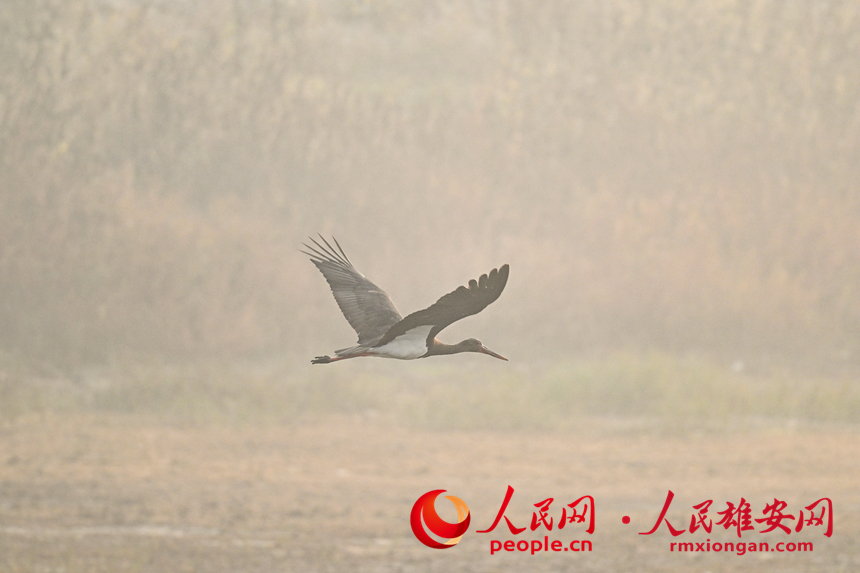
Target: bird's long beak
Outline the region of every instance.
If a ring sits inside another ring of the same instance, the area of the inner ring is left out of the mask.
[[[486,346],[482,345],[480,351],[482,353],[487,354],[496,358],[503,360],[508,361],[508,359],[494,352],[488,348]]]

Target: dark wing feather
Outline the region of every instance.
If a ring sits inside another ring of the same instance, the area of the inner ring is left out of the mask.
[[[509,276],[509,266],[506,264],[501,267],[481,276],[477,281],[473,279],[469,283],[468,287],[461,286],[454,291],[441,297],[437,302],[425,309],[414,312],[389,328],[377,345],[383,345],[400,335],[416,327],[424,325],[434,325],[429,334],[428,340],[432,340],[440,331],[452,323],[465,317],[479,313],[501,295]]]
[[[316,248],[305,244],[310,252],[300,251],[309,256],[329,284],[335,299],[345,317],[357,334],[359,345],[371,344],[378,339],[394,324],[398,323],[402,317],[387,294],[354,268],[335,239],[336,250],[320,235],[323,245],[311,238]]]

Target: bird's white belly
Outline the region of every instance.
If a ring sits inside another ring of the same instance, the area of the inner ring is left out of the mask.
[[[382,346],[370,349],[368,353],[373,355],[406,360],[419,358],[427,353],[427,338],[433,325],[423,325],[418,327],[414,328],[399,336],[390,342]]]

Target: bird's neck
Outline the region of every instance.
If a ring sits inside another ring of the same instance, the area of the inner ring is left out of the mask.
[[[426,356],[437,355],[447,355],[465,352],[464,341],[453,345],[440,342],[438,339],[434,339]]]

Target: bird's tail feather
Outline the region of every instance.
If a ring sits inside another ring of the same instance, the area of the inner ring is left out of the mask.
[[[364,352],[367,350],[367,347],[358,345],[354,346],[335,350],[335,354],[338,356],[348,356]]]

